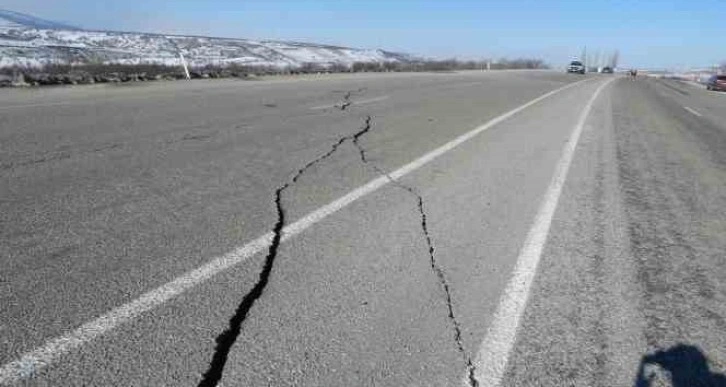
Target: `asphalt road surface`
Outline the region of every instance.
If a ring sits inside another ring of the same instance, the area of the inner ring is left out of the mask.
[[[205,81],[1,91],[0,103],[0,384],[38,386],[595,386],[726,386],[726,96],[673,81],[518,71],[422,74],[370,74],[259,81]]]

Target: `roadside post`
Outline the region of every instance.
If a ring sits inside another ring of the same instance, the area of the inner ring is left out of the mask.
[[[179,56],[187,79],[191,79],[187,64],[185,59],[180,49],[179,54]]]

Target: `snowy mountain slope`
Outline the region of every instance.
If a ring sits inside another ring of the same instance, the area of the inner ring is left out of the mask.
[[[13,28],[27,28],[50,29],[58,29],[79,30],[79,28],[61,23],[56,22],[43,19],[22,13],[0,9],[0,27]]]
[[[372,49],[360,49],[303,43],[221,38],[104,31],[90,31],[57,27],[53,22],[40,23],[37,18],[23,25],[24,20],[9,11],[0,11],[0,67],[15,66],[39,66],[52,63],[71,64],[96,63],[115,64],[159,64],[178,65],[180,51],[192,66],[237,64],[242,65],[285,67],[297,67],[307,63],[326,65],[338,64],[349,65],[355,62],[400,62],[414,59],[407,55]]]

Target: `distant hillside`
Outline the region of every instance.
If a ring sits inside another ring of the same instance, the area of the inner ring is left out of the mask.
[[[394,53],[376,49],[360,49],[313,44],[289,42],[155,34],[105,31],[88,31],[14,12],[0,10],[0,67],[18,66],[27,67],[37,67],[48,64],[155,64],[178,65],[180,51],[192,66],[235,64],[239,65],[283,67],[298,67],[308,63],[325,66],[335,64],[350,65],[356,62],[406,62],[414,59],[410,55]]]
[[[11,28],[26,28],[49,29],[58,29],[79,30],[80,28],[64,24],[35,17],[34,16],[12,11],[0,9],[0,27]]]

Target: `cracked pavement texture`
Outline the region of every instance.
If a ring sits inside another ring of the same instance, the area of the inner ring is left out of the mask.
[[[288,224],[285,220],[285,210],[282,205],[282,197],[286,189],[297,182],[307,171],[319,163],[324,162],[336,152],[340,146],[347,141],[351,141],[357,144],[357,140],[371,129],[371,117],[367,116],[362,128],[354,134],[344,136],[332,145],[330,150],[321,156],[308,163],[295,174],[292,179],[275,190],[275,205],[278,217],[273,230],[273,235],[265,262],[258,281],[245,296],[230,320],[229,327],[216,338],[217,345],[210,365],[199,384],[200,387],[218,385],[223,373],[229,352],[234,344],[241,331],[242,325],[247,315],[257,299],[261,297],[268,283],[282,238],[283,228]],[[351,92],[345,94],[346,106],[352,104],[349,100]],[[426,232],[425,215],[421,215],[424,217],[423,226]],[[427,238],[430,247],[430,240],[427,233]],[[423,212],[421,201],[419,206]],[[345,104],[340,110],[345,110]],[[429,251],[433,252],[431,246]]]
[[[362,163],[371,165],[376,172],[387,177],[393,185],[397,186],[408,192],[416,199],[418,208],[421,218],[421,227],[428,249],[431,267],[438,279],[445,296],[446,305],[448,312],[448,316],[451,322],[454,332],[455,343],[465,362],[470,386],[474,387],[478,386],[478,382],[474,376],[475,372],[471,354],[467,353],[463,345],[461,335],[461,327],[456,317],[453,307],[450,288],[445,274],[443,270],[436,260],[436,251],[428,228],[427,217],[423,198],[415,189],[404,184],[396,180],[385,171],[367,159],[365,148],[359,143],[360,135],[355,135],[353,141],[354,145],[358,148]],[[366,121],[366,127],[370,130],[372,124],[369,116]]]
[[[131,87],[88,87],[14,91],[0,95],[2,106],[35,105],[4,109],[0,118],[1,212],[0,361],[5,362],[249,240],[292,221],[497,116],[557,87],[583,78],[551,72],[472,72],[445,74],[369,74],[257,82],[202,81],[135,85]],[[218,348],[215,340],[228,329],[236,310],[245,312],[229,346],[223,350],[226,362],[211,385],[288,386],[459,386],[467,382],[468,364],[478,350],[564,144],[585,103],[600,81],[593,80],[546,99],[465,143],[417,171],[349,205],[299,235],[255,257],[68,354],[24,383],[28,385],[194,385],[202,381]],[[631,385],[644,352],[683,342],[701,347],[717,368],[723,365],[725,345],[709,332],[723,332],[723,266],[717,266],[723,223],[716,210],[723,200],[716,145],[708,153],[696,151],[723,139],[715,102],[693,90],[686,96],[652,81],[630,83],[619,79],[595,106],[574,160],[504,385]],[[671,251],[626,242],[644,227],[663,227],[663,238],[692,246],[687,259]],[[670,212],[698,210],[700,233],[677,234],[688,227],[675,215],[662,222],[647,217],[670,202],[678,204]],[[714,122],[704,132],[702,122],[675,112],[664,100],[695,97],[692,108],[703,107]],[[613,176],[642,173],[645,165],[661,173],[624,187]],[[643,203],[632,201],[637,190],[659,193]],[[356,101],[385,96],[386,100],[356,105]],[[668,256],[673,266],[659,266],[659,256]],[[676,177],[690,179],[671,191]],[[695,326],[688,335],[680,335],[685,324]],[[256,301],[246,306],[243,299],[252,293]],[[657,256],[632,253],[639,247]],[[672,298],[688,302],[670,306]]]

